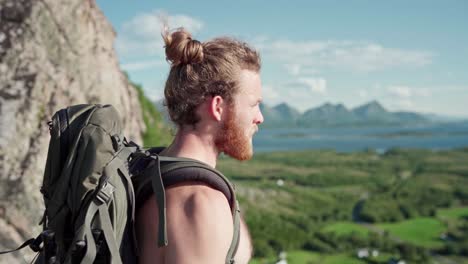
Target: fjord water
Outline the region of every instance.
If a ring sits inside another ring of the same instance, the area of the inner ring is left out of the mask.
[[[289,129],[285,128],[278,129],[266,128],[261,128],[255,136],[253,140],[254,148],[256,152],[286,151],[290,151],[310,149],[331,149],[340,152],[349,152],[370,149],[381,151],[396,147],[403,148],[446,149],[468,147],[468,122],[461,123],[433,124],[432,125],[416,126],[370,127],[347,127],[325,128],[293,128]]]

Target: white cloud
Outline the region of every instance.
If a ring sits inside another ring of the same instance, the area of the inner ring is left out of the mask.
[[[401,100],[397,101],[397,103],[401,108],[405,109],[409,109],[414,107],[414,102],[411,100],[407,99],[405,100]]]
[[[145,95],[153,102],[155,102],[163,99],[164,97],[163,93],[161,88],[153,88],[151,89],[145,89]]]
[[[413,99],[407,98],[405,99],[398,99],[388,100],[384,101],[384,105],[391,111],[412,111],[417,112],[419,111],[417,107],[416,108],[417,101]]]
[[[284,101],[288,101],[293,99],[297,101],[305,100],[309,100],[312,98],[318,98],[315,96],[311,96],[311,94],[325,95],[327,92],[327,81],[323,78],[317,78],[299,77],[297,79],[287,83],[282,84],[281,87],[282,88],[280,92],[282,97],[281,100]]]
[[[399,98],[410,98],[412,95],[411,89],[409,87],[403,86],[391,86],[387,88],[387,89],[390,94]]]
[[[319,73],[316,69],[309,67],[305,67],[302,65],[298,63],[290,63],[292,64],[286,63],[288,64],[284,64],[283,66],[290,75],[296,77],[301,76],[299,75],[305,76],[316,75]]]
[[[420,97],[428,97],[432,95],[431,91],[429,89],[425,88],[418,88],[400,85],[392,85],[387,87],[387,91],[389,95],[398,99],[406,99]]]
[[[272,56],[278,59],[286,65],[297,65],[296,68],[311,67],[323,69],[325,68],[340,69],[364,72],[371,72],[396,67],[420,67],[426,65],[431,64],[434,54],[426,51],[408,50],[385,47],[380,44],[370,42],[354,41],[304,41],[300,42],[287,40],[273,40],[264,38],[257,41],[255,45],[264,53]]]
[[[421,111],[420,107],[421,103],[431,96],[433,92],[427,88],[417,87],[413,87],[402,85],[390,85],[383,90],[382,97],[387,98],[385,101],[388,102],[389,108],[396,110]]]
[[[295,80],[287,83],[282,83],[273,85],[269,84],[263,85],[263,96],[265,104],[270,105],[275,105],[284,102],[288,102],[299,110],[303,111],[309,108],[313,105],[318,104],[326,100],[324,96],[327,96],[327,81],[323,78],[310,78],[300,77]]]
[[[169,27],[172,28],[184,27],[186,29],[190,32],[198,32],[203,26],[203,22],[189,16],[185,15],[178,14],[174,15],[170,15],[161,10],[156,10],[149,13],[144,13],[136,16],[129,21],[123,24],[123,32],[131,32],[136,35],[140,36],[147,39],[156,36],[160,39],[160,34],[163,27],[163,21],[167,20]]]
[[[121,68],[126,71],[135,71],[142,70],[150,68],[158,67],[162,66],[166,66],[167,64],[164,60],[158,59],[159,60],[140,61],[128,63],[121,64]]]
[[[117,36],[116,47],[119,55],[132,57],[141,56],[157,56],[164,59],[164,44],[161,35],[163,27],[163,21],[167,20],[170,28],[173,29],[183,27],[193,34],[195,34],[203,28],[203,22],[195,18],[181,14],[175,14],[171,15],[166,13],[162,10],[154,10],[154,11],[139,14],[123,24],[121,34]]]
[[[431,96],[432,94],[428,89],[424,88],[419,88],[421,89],[417,89],[414,93],[416,96],[427,97]]]
[[[290,75],[294,76],[298,76],[300,74],[301,70],[301,65],[299,64],[285,64],[284,66],[286,70],[287,70]]]
[[[358,93],[359,97],[364,98],[368,98],[369,96],[369,92],[366,90],[362,89],[358,91]]]
[[[263,100],[266,104],[270,105],[274,105],[278,103],[282,102],[283,98],[284,97],[280,96],[279,91],[277,88],[271,85],[265,84],[262,88],[262,94]]]
[[[309,89],[309,91],[311,91],[315,93],[324,94],[326,93],[327,89],[327,83],[325,79],[321,78],[300,78],[299,77],[298,82],[306,85]]]

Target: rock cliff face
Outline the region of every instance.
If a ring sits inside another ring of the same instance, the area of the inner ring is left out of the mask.
[[[39,191],[43,175],[49,137],[47,122],[55,111],[68,105],[80,103],[110,103],[117,107],[125,124],[126,135],[137,142],[141,141],[141,132],[145,129],[136,92],[120,69],[113,47],[115,32],[93,0],[0,0],[0,250],[13,248],[40,230],[38,223],[41,217],[43,201]],[[32,260],[30,250],[26,249],[19,253],[0,256],[0,263],[28,263]]]

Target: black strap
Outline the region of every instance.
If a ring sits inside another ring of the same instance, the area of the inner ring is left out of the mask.
[[[182,182],[191,181],[200,181],[205,183],[209,185],[215,189],[221,191],[229,201],[231,208],[234,202],[233,198],[233,194],[231,190],[230,183],[226,181],[216,172],[211,169],[204,166],[200,166],[200,164],[196,164],[185,162],[180,162],[178,167],[174,167],[170,165],[161,167],[161,171],[162,170],[164,186],[167,188]]]
[[[174,162],[168,163],[165,162],[161,164],[161,170],[163,185],[166,189],[167,188],[180,183],[190,181],[198,181],[206,183],[213,188],[222,192],[230,203],[232,212],[234,209],[234,195],[233,190],[231,190],[230,184],[217,174],[213,168],[209,168],[200,163]],[[136,209],[139,209],[144,203],[153,193],[151,180],[155,175],[155,171],[150,169],[144,171],[147,175],[142,174],[136,177],[140,179],[134,179],[136,198]],[[176,163],[178,163],[177,169],[174,167]],[[183,165],[182,168],[178,166]]]
[[[168,246],[167,232],[166,219],[166,208],[165,191],[161,175],[160,161],[157,155],[145,171],[145,177],[151,179],[151,185],[154,193],[156,197],[156,201],[158,205],[159,222],[158,233],[158,247]],[[155,176],[153,175],[155,171]]]
[[[13,250],[4,251],[0,251],[0,255],[3,254],[11,253],[22,249],[27,246],[29,246],[36,252],[38,252],[40,250],[39,246],[42,241],[42,239],[38,239],[42,236],[37,237],[39,238],[32,238],[26,241],[21,245],[17,248]],[[38,244],[37,242],[40,240],[40,241]],[[37,248],[36,246],[37,244]]]

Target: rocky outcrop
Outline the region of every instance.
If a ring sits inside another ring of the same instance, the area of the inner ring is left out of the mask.
[[[115,34],[111,26],[93,0],[0,0],[0,250],[14,247],[40,230],[38,225],[42,211],[42,198],[39,191],[46,157],[49,136],[47,122],[55,111],[68,105],[80,103],[112,103],[120,112],[124,122],[127,137],[139,142],[144,126],[141,116],[141,110],[136,92],[120,69],[113,46]],[[31,257],[27,249],[14,255],[0,256],[0,263],[30,263]]]

